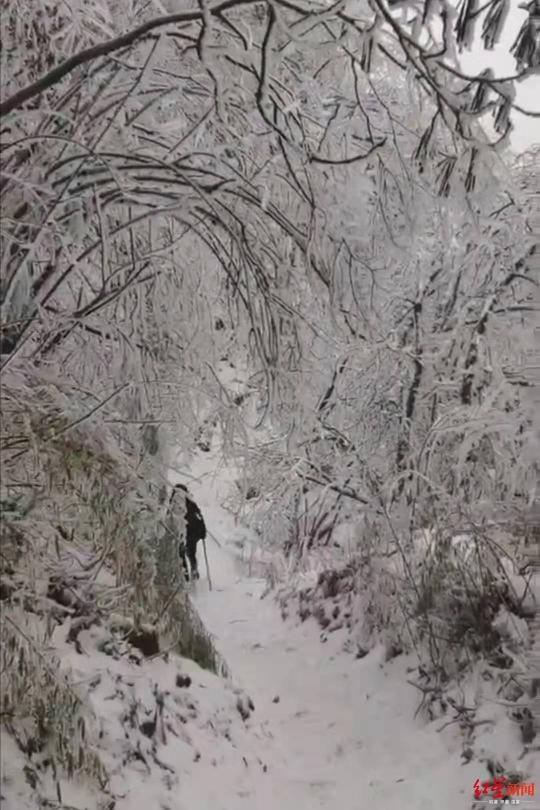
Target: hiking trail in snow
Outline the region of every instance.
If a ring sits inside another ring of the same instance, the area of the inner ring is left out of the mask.
[[[461,736],[459,716],[451,709],[429,724],[418,711],[420,692],[407,683],[418,671],[418,660],[404,654],[386,662],[382,645],[360,659],[345,651],[346,630],[329,631],[321,638],[317,621],[283,621],[279,605],[267,590],[267,579],[252,577],[253,569],[237,557],[239,546],[251,547],[258,565],[262,551],[255,538],[220,504],[239,475],[233,468],[219,466],[212,454],[205,454],[173,476],[188,484],[220,546],[207,539],[213,590],[209,590],[202,548],[197,551],[202,579],[195,584],[192,599],[231,671],[231,679],[221,677],[166,649],[149,656],[125,639],[125,627],[114,630],[118,617],[104,615],[77,632],[77,645],[70,640],[73,616],[64,614],[52,632],[49,648],[78,694],[90,732],[89,743],[108,777],[100,789],[83,773],[71,776],[52,768],[47,748],[36,752],[6,726],[1,727],[0,804],[4,810],[34,810],[38,807],[83,810],[313,810],[471,810],[474,782],[489,780],[487,760],[512,774],[522,770],[529,781],[540,785],[539,759],[532,751],[525,759],[520,753],[519,730],[498,690],[501,682],[492,678],[481,658],[462,684],[455,685],[459,704],[474,714],[474,742]],[[34,631],[46,632],[44,618],[28,613]],[[114,582],[113,572],[102,569],[100,584]],[[461,764],[464,745],[472,746],[469,764]],[[518,800],[532,810],[539,803]],[[489,795],[477,807],[490,803]]]
[[[316,810],[363,810],[369,808],[409,810],[453,810],[471,807],[473,782],[481,775],[479,762],[461,766],[459,731],[438,735],[435,725],[414,718],[420,694],[406,683],[408,666],[413,662],[403,655],[383,665],[383,649],[376,649],[361,660],[343,651],[344,634],[340,630],[321,643],[316,625],[311,620],[299,625],[283,619],[271,595],[261,599],[266,581],[247,576],[234,551],[236,540],[247,533],[219,503],[230,484],[231,470],[214,471],[211,456],[197,465],[198,479],[189,481],[189,487],[200,506],[210,532],[221,542],[221,548],[209,537],[207,544],[213,590],[209,591],[202,548],[198,549],[201,575],[193,598],[201,616],[231,670],[234,681],[250,695],[256,708],[246,723],[259,744],[257,753],[263,767],[247,774],[241,788],[221,783],[219,770],[208,777],[217,779],[214,810]],[[203,810],[193,783],[190,792],[193,810]]]

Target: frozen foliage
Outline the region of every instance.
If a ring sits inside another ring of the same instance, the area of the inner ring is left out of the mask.
[[[72,670],[63,671],[55,641],[59,633],[83,660],[86,653],[80,634],[95,627],[102,628],[101,651],[111,655],[125,640],[146,657],[169,651],[180,653],[217,672],[225,669],[186,594],[178,560],[178,534],[170,536],[162,518],[155,485],[134,472],[129,432],[96,426],[90,397],[50,374],[19,366],[17,373],[9,371],[4,375],[1,393],[3,425],[1,597],[3,621],[2,670],[2,719],[26,756],[36,752],[47,758],[49,773],[69,779],[78,772],[104,786],[109,777],[96,747],[95,713]]]
[[[5,568],[7,703],[2,709],[15,735],[28,731],[62,772],[104,780],[98,745],[78,745],[87,732],[80,696],[48,651],[57,626],[69,623],[70,644],[84,649],[83,637],[114,615],[110,633],[140,644],[151,657],[165,645],[217,671],[222,664],[185,593],[164,512],[173,443],[180,446],[184,473],[195,447],[208,454],[218,442],[243,465],[234,510],[251,509],[266,554],[278,548],[283,572],[297,574],[312,553],[325,557],[314,591],[335,589],[334,551],[345,561],[351,625],[372,644],[382,635],[393,650],[414,647],[436,684],[450,675],[455,645],[464,638],[462,657],[523,656],[523,636],[510,636],[507,617],[524,609],[505,576],[505,553],[517,565],[520,542],[532,544],[530,509],[537,497],[539,435],[531,393],[534,297],[538,285],[537,240],[529,209],[535,186],[535,153],[514,164],[505,152],[514,104],[514,79],[463,75],[457,57],[479,31],[487,48],[499,41],[505,25],[504,3],[490,0],[477,12],[475,3],[389,3],[192,2],[180,11],[174,2],[20,0],[2,13],[2,194],[0,314],[4,471],[2,528],[7,539]],[[514,51],[521,81],[538,67],[536,4],[529,4]],[[495,535],[502,525],[508,546],[502,553]],[[462,549],[454,543],[456,533],[468,537]],[[156,712],[166,705],[156,692]]]
[[[321,645],[312,627],[283,623],[273,601],[259,599],[265,582],[239,578],[229,552],[240,532],[237,524],[218,504],[235,472],[223,466],[216,478],[217,459],[203,453],[191,473],[198,482],[193,487],[213,533],[220,537],[222,547],[211,554],[216,591],[203,590],[196,597],[197,606],[248,694],[165,648],[156,652],[155,624],[143,623],[135,630],[120,594],[106,613],[99,609],[106,595],[115,596],[110,569],[105,563],[95,576],[85,577],[80,565],[89,556],[86,546],[73,540],[63,545],[63,581],[55,580],[42,604],[24,576],[27,566],[17,564],[17,574],[7,572],[1,581],[8,588],[17,579],[17,590],[11,592],[4,616],[18,625],[17,676],[41,689],[26,696],[34,702],[33,713],[26,717],[24,700],[15,714],[9,705],[3,704],[1,792],[6,809],[66,806],[80,810],[212,807],[240,807],[249,801],[262,809],[348,806],[357,796],[360,763],[364,797],[414,810],[433,807],[433,780],[441,793],[440,806],[449,809],[470,795],[472,783],[494,767],[528,778],[533,761],[529,755],[517,763],[519,721],[509,720],[494,699],[496,689],[481,669],[459,687],[451,684],[434,693],[414,660],[403,657],[384,666],[384,650],[378,649],[356,661],[341,651],[344,639],[338,630]],[[504,699],[511,699],[516,714],[523,710],[523,692],[516,699],[514,681],[505,687]],[[417,692],[426,698],[416,720]],[[33,643],[22,650],[21,629]],[[87,445],[96,451],[90,430],[85,430]],[[75,559],[69,570],[65,559],[68,555]],[[6,653],[12,650],[10,633]],[[81,486],[80,474],[72,483]]]
[[[458,803],[467,808],[475,778],[488,779],[492,768],[523,778],[535,778],[533,755],[519,759],[519,720],[507,718],[502,702],[510,699],[517,714],[523,707],[523,695],[512,680],[497,696],[498,682],[481,666],[465,682],[432,692],[413,658],[403,656],[384,664],[384,650],[379,648],[357,660],[342,651],[343,634],[336,630],[321,645],[313,625],[283,622],[274,601],[260,598],[265,581],[241,577],[230,555],[239,530],[232,517],[218,506],[219,496],[224,496],[233,471],[225,466],[216,480],[206,453],[191,472],[201,483],[194,488],[213,532],[221,538],[222,549],[212,548],[211,561],[216,589],[210,593],[202,582],[195,602],[244,689],[235,688],[175,654],[148,657],[125,636],[125,625],[114,615],[79,632],[76,645],[69,641],[70,617],[63,616],[54,629],[48,645],[90,713],[84,728],[84,750],[94,750],[108,775],[100,789],[82,772],[68,776],[48,763],[48,749],[36,750],[30,735],[4,727],[2,734],[2,795],[6,810],[64,805],[79,810],[102,810],[114,806],[123,810],[149,807],[185,810],[195,807],[240,808],[248,804],[264,810],[307,810],[355,805],[360,785],[364,801],[415,810],[432,809],[435,783],[441,810],[451,810]]]
[[[69,642],[69,619],[57,626],[49,642],[60,664],[56,677],[72,682],[80,708],[75,729],[64,743],[65,754],[75,759],[71,769],[64,771],[61,756],[53,751],[41,728],[7,723],[2,732],[2,794],[6,810],[64,805],[82,810],[104,810],[109,808],[186,807],[194,794],[201,802],[213,800],[216,786],[211,784],[217,777],[224,784],[226,776],[241,789],[246,773],[243,757],[251,767],[262,768],[253,751],[253,738],[244,728],[239,707],[251,701],[227,682],[172,653],[166,657],[147,659],[106,622],[80,631],[78,652]],[[46,729],[50,729],[55,717],[67,717],[64,704],[56,700],[50,716],[43,717]]]
[[[515,454],[515,419],[501,426],[497,411],[511,399],[507,385],[516,341],[528,337],[520,322],[526,297],[527,234],[517,208],[490,179],[499,170],[478,126],[481,110],[498,110],[509,83],[463,78],[440,61],[433,6],[424,17],[414,5],[404,18],[385,7],[303,7],[260,2],[186,11],[154,19],[152,5],[125,0],[112,10],[97,1],[89,5],[28,3],[23,14],[8,13],[3,23],[8,43],[2,58],[8,98],[4,105],[2,272],[2,349],[8,365],[23,357],[58,367],[80,387],[113,398],[120,418],[145,426],[174,424],[175,438],[189,451],[202,426],[222,426],[230,449],[246,435],[236,399],[220,385],[216,369],[221,359],[249,354],[262,420],[273,406],[293,449],[307,439],[319,442],[318,469],[339,445],[372,459],[368,486],[379,487],[389,455],[399,456],[390,486],[403,487],[410,453],[421,454],[418,474],[446,482],[452,471],[439,469],[443,458],[466,458],[498,432],[494,456],[507,469],[506,454]],[[444,36],[448,49],[463,45],[483,19],[494,43],[504,22],[486,9],[477,17],[469,10],[449,14]],[[361,440],[345,409],[335,408],[327,382],[334,377],[341,397],[360,402]],[[469,413],[473,386],[489,377],[494,395]],[[474,427],[449,457],[446,447],[466,420]],[[504,339],[509,317],[517,322],[511,348]],[[492,333],[501,349],[496,364],[487,349]],[[461,410],[451,403],[456,387],[461,387]],[[133,21],[133,33],[120,36],[126,19]],[[487,208],[485,183],[497,204]],[[426,80],[413,81],[407,62]],[[498,464],[489,462],[489,473],[500,479]],[[43,73],[55,61],[58,72]],[[493,317],[502,305],[505,318]]]
[[[355,229],[342,225],[347,259],[341,278],[337,259],[332,304],[308,292],[298,309],[312,325],[324,324],[324,330],[302,329],[303,351],[289,377],[291,384],[272,416],[274,439],[251,452],[253,479],[274,497],[271,507],[259,500],[254,517],[267,544],[277,544],[301,564],[310,548],[341,546],[345,529],[347,547],[363,573],[355,586],[375,611],[374,631],[390,625],[410,645],[419,642],[420,616],[428,622],[420,634],[438,660],[448,641],[475,629],[480,644],[495,614],[501,597],[492,592],[492,581],[500,578],[505,553],[514,561],[522,553],[521,570],[529,576],[526,564],[536,545],[532,508],[538,496],[538,427],[536,405],[530,394],[536,383],[529,356],[534,343],[535,291],[537,287],[536,235],[528,214],[531,199],[526,172],[517,164],[510,175],[502,164],[494,164],[491,181],[480,191],[436,200],[422,176],[400,161],[399,152],[394,158],[392,196],[402,223],[372,219],[373,243],[362,244]],[[454,537],[461,532],[471,538],[469,553],[455,556]],[[418,559],[418,530],[429,530],[430,548]],[[508,541],[504,550],[497,543],[500,529]],[[388,568],[386,558],[400,563]]]
[[[411,1],[409,15],[396,14],[382,2],[352,8],[253,2],[182,11],[159,3],[160,18],[152,18],[153,4],[124,0],[111,11],[107,3],[24,2],[3,15],[3,85],[8,97],[3,104],[3,176],[2,311],[4,352],[25,349],[41,359],[69,343],[81,355],[98,353],[128,377],[151,359],[183,356],[186,368],[198,368],[216,293],[224,283],[228,319],[263,363],[270,379],[283,354],[293,364],[299,348],[294,304],[313,275],[331,290],[340,289],[353,243],[339,231],[353,221],[362,241],[372,242],[370,220],[381,215],[392,230],[409,226],[410,203],[401,187],[397,201],[392,154],[412,130],[409,155],[434,172],[433,182],[443,194],[465,184],[470,190],[485,168],[484,136],[478,122],[486,112],[496,113],[500,139],[508,132],[512,84],[485,76],[465,77],[447,62],[439,44],[442,38],[451,55],[483,24],[483,36],[497,42],[505,16],[490,12],[491,0],[478,16],[465,3],[458,16],[446,3],[431,4],[422,11]],[[522,65],[534,67],[530,43],[520,48]],[[443,33],[433,20],[444,11],[448,14]],[[284,294],[294,273],[294,295]],[[343,204],[336,210],[331,203],[336,192]],[[407,64],[422,78],[412,82]],[[126,19],[134,25],[130,33],[123,31]]]

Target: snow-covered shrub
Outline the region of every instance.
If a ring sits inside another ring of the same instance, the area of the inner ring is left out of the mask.
[[[340,213],[355,198],[358,213],[341,219],[341,247],[334,252],[330,301],[313,286],[293,301],[305,321],[298,329],[304,349],[291,370],[282,367],[279,383],[288,400],[270,414],[274,445],[252,453],[250,472],[264,480],[270,503],[257,504],[263,544],[289,549],[292,559],[305,566],[306,552],[340,545],[340,526],[352,526],[346,552],[358,563],[355,590],[362,604],[355,617],[368,636],[382,630],[443,660],[464,637],[464,647],[485,651],[496,642],[490,629],[496,612],[509,600],[494,537],[501,528],[517,540],[526,538],[531,511],[538,494],[538,411],[531,397],[535,382],[531,348],[536,340],[532,315],[538,280],[536,235],[529,214],[534,193],[529,172],[511,158],[489,160],[477,188],[435,194],[433,176],[408,159],[415,149],[402,126],[406,116],[381,78],[380,92],[392,110],[385,125],[404,137],[379,153],[380,163],[370,194],[361,180],[366,167],[348,167],[348,176],[327,183],[326,194]],[[473,553],[457,552],[453,537],[470,535]],[[423,529],[430,537],[429,549],[419,548],[418,534]],[[336,549],[339,567],[342,550]]]
[[[50,635],[42,636],[32,626],[23,610],[15,611],[6,609],[3,617],[1,662],[2,670],[1,722],[17,741],[19,748],[30,757],[35,756],[48,759],[53,771],[61,770],[70,778],[77,772],[83,772],[103,786],[107,783],[105,770],[96,752],[96,727],[95,718],[68,674],[62,671],[58,658],[49,652]]]
[[[361,654],[383,641],[389,656],[405,651],[416,651],[422,661],[447,678],[471,666],[474,660],[484,659],[498,669],[512,668],[518,661],[522,666],[529,639],[526,620],[533,617],[536,605],[529,587],[531,571],[520,549],[520,536],[492,525],[457,535],[450,532],[416,531],[408,543],[398,544],[384,552],[384,534],[377,534],[377,523],[373,522],[358,530],[359,549],[344,561],[328,553],[321,566],[314,568],[317,552],[310,554],[302,568],[296,567],[286,582],[277,583],[276,589],[284,614],[296,614],[302,622],[311,617],[327,632],[345,628],[349,637],[348,648]]]
[[[79,770],[104,783],[105,775],[95,751],[93,717],[69,671],[61,671],[57,658],[50,651],[52,635],[59,624],[68,624],[67,639],[83,655],[78,634],[94,625],[106,625],[113,614],[122,635],[149,656],[174,651],[216,672],[225,668],[186,593],[177,550],[177,536],[171,537],[164,523],[157,476],[142,478],[128,453],[121,449],[121,437],[102,423],[98,429],[78,390],[47,373],[21,367],[4,373],[1,391],[3,472],[1,486],[2,514],[2,552],[0,560],[2,611],[2,721],[26,752],[37,751],[69,775]]]

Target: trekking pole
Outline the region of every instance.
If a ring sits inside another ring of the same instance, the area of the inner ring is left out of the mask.
[[[209,590],[211,591],[213,590],[209,566],[205,539],[202,539],[203,548],[204,554],[207,573],[207,575],[209,586]]]
[[[208,526],[207,528],[207,533],[220,549],[221,547],[222,549],[222,545],[213,534],[213,533],[208,530]]]

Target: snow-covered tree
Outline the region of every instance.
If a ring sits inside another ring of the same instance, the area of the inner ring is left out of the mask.
[[[204,426],[220,422],[231,449],[235,435],[245,435],[248,409],[220,378],[221,364],[243,362],[252,374],[250,391],[260,394],[259,418],[280,436],[257,451],[255,477],[292,524],[280,526],[292,549],[329,540],[340,517],[365,512],[380,550],[411,536],[418,527],[482,522],[484,514],[511,507],[522,513],[535,494],[534,469],[525,452],[531,445],[531,420],[520,396],[528,383],[522,366],[531,337],[529,311],[535,239],[527,219],[528,194],[519,184],[529,169],[504,165],[517,84],[539,67],[537,3],[529,3],[515,47],[516,77],[462,73],[458,54],[479,36],[491,48],[505,29],[506,2],[489,0],[480,8],[474,2],[296,2],[289,0],[199,0],[179,10],[173,1],[66,2],[25,0],[2,3],[1,191],[1,353],[13,400],[51,372],[70,392],[38,412],[38,425],[13,423],[5,438],[10,486],[20,484],[19,454],[82,423],[115,425],[115,442],[153,490],[172,460],[161,455],[169,423],[179,446],[190,451]],[[136,555],[128,556],[118,584],[140,584]],[[159,511],[159,497],[147,491],[142,508]],[[33,467],[25,484],[43,488]]]

